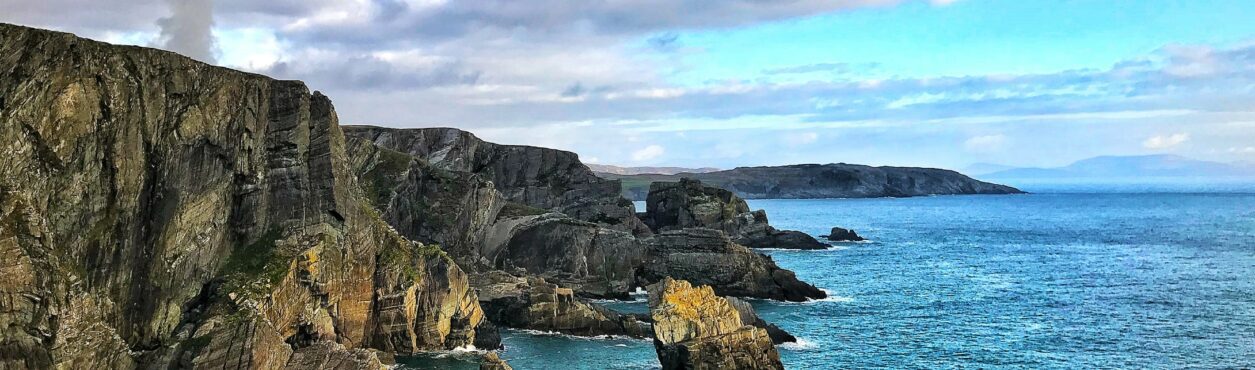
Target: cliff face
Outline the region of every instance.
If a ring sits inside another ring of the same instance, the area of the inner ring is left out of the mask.
[[[597,174],[605,178],[620,180],[623,184],[623,195],[634,200],[646,200],[650,183],[659,181],[674,182],[682,178],[692,178],[713,186],[729,190],[741,197],[751,199],[861,198],[870,197],[903,197],[942,194],[1013,194],[1022,192],[1012,187],[979,181],[954,171],[939,169],[904,167],[876,167],[846,164],[805,164],[773,167],[742,167],[730,170],[702,173],[685,173],[673,175],[629,175]]]
[[[373,353],[353,349],[374,348],[402,353],[451,348],[471,343],[483,315],[465,274],[440,250],[403,239],[365,202],[347,158],[344,139],[329,99],[300,84],[210,66],[170,53],[141,48],[106,45],[61,33],[0,24],[0,233],[0,368],[116,368],[174,366],[226,368],[276,368],[334,361],[336,367],[372,367],[379,364]]]
[[[778,230],[768,224],[767,216],[764,210],[751,211],[745,201],[730,191],[703,185],[700,181],[683,178],[676,182],[656,182],[651,184],[644,222],[655,231],[678,230],[686,228],[701,227],[723,231],[736,243],[755,248],[812,249],[825,249],[829,246],[802,232]]]
[[[725,299],[716,295],[709,286],[692,287],[689,282],[667,279],[650,288],[649,303],[654,323],[655,347],[663,369],[784,369],[778,354],[766,330],[742,322],[742,314],[735,306]]]
[[[552,149],[527,146],[505,145],[486,142],[465,131],[449,128],[396,129],[365,126],[351,126],[345,128],[346,135],[371,141],[379,147],[407,154],[425,161],[435,168],[449,171],[473,173],[491,181],[505,199],[531,207],[560,212],[581,220],[599,223],[611,228],[639,235],[646,235],[650,232],[635,216],[633,204],[619,195],[620,189],[618,182],[600,178],[580,162],[576,153]]]

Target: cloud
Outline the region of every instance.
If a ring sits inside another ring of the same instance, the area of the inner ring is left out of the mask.
[[[811,144],[817,141],[819,137],[819,134],[814,132],[793,132],[782,135],[782,139],[784,143],[790,146],[801,146]]]
[[[1000,150],[1004,147],[1007,141],[1007,136],[1000,134],[995,134],[993,135],[985,135],[972,137],[964,141],[964,147],[967,151],[976,152],[992,152]]]
[[[1246,154],[1255,154],[1255,146],[1248,146],[1244,147],[1232,147],[1228,148],[1227,152],[1231,153]]]
[[[1147,149],[1158,150],[1173,148],[1189,140],[1191,136],[1187,133],[1175,133],[1177,134],[1163,135],[1159,135],[1153,136],[1143,141],[1142,146]]]
[[[215,60],[214,54],[215,42],[212,30],[214,24],[213,9],[213,0],[167,0],[172,14],[157,20],[157,25],[161,28],[159,47],[182,54],[195,59],[212,64]]]
[[[650,161],[659,157],[665,153],[665,148],[658,145],[650,145],[632,152],[631,157],[633,161],[640,162]]]

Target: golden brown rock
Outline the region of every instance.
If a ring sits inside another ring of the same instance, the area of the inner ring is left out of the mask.
[[[765,330],[741,322],[741,314],[725,299],[716,295],[709,286],[692,287],[688,282],[668,278],[649,288],[651,313],[654,320],[655,346],[663,369],[783,369],[778,353]]]

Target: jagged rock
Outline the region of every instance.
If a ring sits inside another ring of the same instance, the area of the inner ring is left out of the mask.
[[[624,298],[637,287],[635,273],[643,258],[644,246],[629,233],[610,229],[593,223],[576,220],[560,214],[551,213],[537,216],[527,216],[502,220],[492,226],[484,240],[484,244],[480,251],[495,269],[509,271],[519,269],[573,289],[583,296]]]
[[[734,297],[724,297],[738,312],[743,323],[764,329],[768,334],[774,344],[793,342],[797,342],[797,338],[775,325],[767,322],[759,316],[750,303]]]
[[[405,237],[426,243],[437,243],[456,260],[459,266],[470,271],[477,271],[483,268],[478,250],[485,231],[497,218],[507,203],[491,182],[474,173],[454,171],[438,168],[408,154],[381,147],[365,139],[348,137],[350,161],[366,195],[380,212],[383,219]]]
[[[547,282],[540,278],[522,278],[497,271],[479,276],[475,280],[482,306],[494,322],[505,327],[549,331],[582,336],[618,335],[642,338],[650,335],[650,324],[633,315],[622,314],[575,296],[573,291]]]
[[[262,76],[210,66],[170,53],[146,48],[110,45],[58,33],[0,23],[0,206],[0,302],[7,302],[0,315],[0,368],[119,368],[148,367],[277,368],[299,365],[319,356],[321,343],[334,342],[351,350],[378,345],[405,351],[446,349],[471,343],[483,315],[463,273],[439,249],[405,240],[382,221],[361,195],[330,100],[297,81],[277,81]]]
[[[951,170],[907,167],[877,167],[839,163],[835,164],[803,164],[782,166],[740,167],[730,170],[701,173],[684,173],[673,175],[629,175],[599,174],[605,178],[619,180],[624,184],[623,194],[633,200],[646,200],[648,182],[675,182],[682,178],[692,178],[713,186],[729,190],[741,197],[749,199],[810,199],[843,198],[904,197],[940,194],[1017,194],[1023,192],[1013,187],[980,181]]]
[[[677,182],[656,182],[651,184],[644,221],[650,228],[657,232],[696,227],[707,228],[724,231],[735,242],[753,248],[812,249],[825,249],[829,246],[804,233],[793,231],[780,231],[769,225],[766,214],[763,210],[751,211],[745,201],[730,191],[724,189],[703,185],[700,181],[684,178]]]
[[[649,287],[649,303],[654,321],[655,347],[663,369],[784,369],[778,354],[766,330],[743,323],[740,312],[724,298],[717,296],[709,286],[693,287],[689,282],[673,280],[669,278]]]
[[[768,256],[756,253],[747,248],[732,242],[722,231],[700,228],[691,228],[662,232],[647,240],[646,257],[637,276],[643,286],[671,278],[691,281],[695,284],[712,286],[720,295],[762,298],[793,301],[824,298],[827,294],[813,286],[798,280],[792,271],[779,268]]]
[[[332,342],[319,342],[310,346],[299,349],[294,352],[285,367],[293,369],[353,370],[378,369],[387,369],[388,367],[382,364],[376,353],[362,349],[347,349],[343,345]]]
[[[512,370],[512,368],[494,352],[490,352],[485,355],[480,364],[480,370]]]
[[[860,236],[853,230],[846,229],[838,227],[832,227],[830,234],[825,237],[831,241],[864,241],[865,239]]]
[[[505,199],[532,207],[560,212],[581,220],[599,223],[614,229],[640,235],[649,235],[649,229],[636,218],[633,204],[619,195],[620,187],[618,181],[602,179],[581,163],[575,153],[539,147],[497,144],[484,141],[465,131],[449,128],[398,129],[367,126],[352,126],[344,128],[347,135],[368,140],[383,148],[404,153],[426,161],[435,168],[451,171],[477,174],[492,182]]]

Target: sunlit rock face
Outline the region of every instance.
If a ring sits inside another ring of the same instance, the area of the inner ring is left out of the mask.
[[[663,369],[784,369],[778,354],[766,330],[742,322],[741,315],[735,307],[707,286],[694,287],[686,281],[667,279],[649,288],[649,302],[654,323],[655,345]]]
[[[169,52],[93,42],[68,34],[0,24],[0,226],[0,368],[111,368],[156,367],[268,368],[301,367],[376,368],[380,361],[356,349],[373,348],[401,353],[452,348],[472,343],[483,314],[463,272],[441,250],[402,238],[366,203],[347,159],[345,142],[329,99],[296,81],[277,81],[262,76],[206,65]]]

